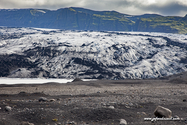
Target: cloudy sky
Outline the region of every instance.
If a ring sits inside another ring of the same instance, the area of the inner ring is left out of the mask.
[[[94,10],[114,10],[119,12],[133,15],[149,13],[155,13],[167,16],[185,16],[187,13],[187,0],[0,0],[0,9],[8,9],[27,8],[31,8],[50,9],[55,10],[60,8],[69,7],[82,7]]]

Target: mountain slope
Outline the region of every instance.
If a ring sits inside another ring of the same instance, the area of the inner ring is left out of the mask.
[[[154,32],[177,33],[183,34],[187,34],[187,20],[186,16],[184,17],[167,17],[156,14],[133,15],[124,14],[114,11],[97,11],[81,8],[72,7],[68,8],[62,8],[57,10],[35,9],[22,9],[4,10],[0,10],[0,26],[19,27],[26,27],[49,28],[53,29],[76,30],[84,30],[105,31],[129,31]]]
[[[187,36],[183,35],[160,33],[118,32],[96,32],[56,30],[25,28],[11,28],[1,27],[0,32],[0,77],[35,77],[58,78],[73,78],[77,77],[81,78],[102,79],[133,79],[137,78],[141,79],[148,78],[157,78],[187,71]]]
[[[0,24],[2,26],[23,27],[30,27],[51,28],[61,29],[72,30],[96,30],[100,31],[102,30],[129,31],[132,26],[133,22],[120,14],[116,12],[103,12],[99,12],[91,11],[91,9],[89,13],[85,13],[89,11],[83,11],[86,9],[81,9],[82,11],[81,11],[77,10],[77,11],[72,8],[63,8],[55,11],[40,9],[41,10],[32,9],[28,9],[8,10],[1,10],[0,13],[0,19],[1,17]]]
[[[135,25],[135,30],[138,31],[154,32],[158,32],[173,33],[177,33],[186,34],[187,32],[187,21],[185,21],[185,16],[184,18],[180,17],[154,17],[152,18],[142,18],[137,21]]]

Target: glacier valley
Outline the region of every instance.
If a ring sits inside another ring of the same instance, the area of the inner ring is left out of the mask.
[[[158,78],[175,74],[187,71],[187,35],[163,33],[133,32],[122,32],[104,31],[100,32],[92,31],[85,31],[49,29],[29,28],[14,28],[0,27],[0,77],[19,78],[60,78],[71,79],[75,78],[88,79],[135,79]]]

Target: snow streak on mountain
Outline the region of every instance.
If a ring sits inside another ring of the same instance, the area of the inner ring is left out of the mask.
[[[0,77],[9,77],[32,78],[36,77],[57,78],[73,78],[77,77],[81,78],[100,79],[128,79],[126,78],[134,79],[155,78],[179,73],[187,70],[187,35],[170,34],[162,33],[125,32],[105,32],[58,30],[46,29],[28,28],[12,28],[0,27]]]

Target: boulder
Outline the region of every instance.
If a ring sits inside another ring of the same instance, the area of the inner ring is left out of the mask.
[[[49,102],[55,102],[55,99],[50,99]]]
[[[120,119],[120,125],[127,125],[127,121],[124,119]]]
[[[114,109],[116,108],[114,106],[110,106],[107,108]]]
[[[157,106],[157,107],[154,112],[154,115],[159,118],[171,118],[172,116],[172,111],[169,109],[161,106]]]
[[[73,121],[71,121],[66,123],[69,125],[77,125],[77,123]]]
[[[5,111],[10,112],[12,109],[10,106],[5,106]]]
[[[48,99],[44,97],[40,97],[38,101],[41,102],[47,102],[48,100]]]
[[[80,78],[76,78],[71,82],[77,82],[82,81]]]

